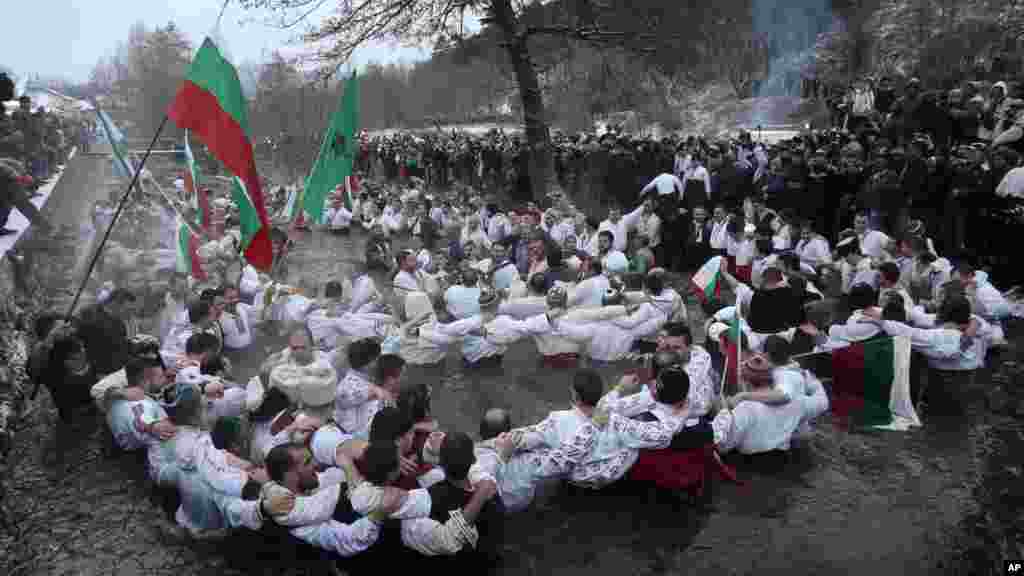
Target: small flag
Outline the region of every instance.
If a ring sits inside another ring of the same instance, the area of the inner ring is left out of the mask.
[[[189,131],[185,130],[184,151],[187,168],[184,175],[186,195],[186,199],[192,212],[188,217],[195,218],[195,223],[201,230],[208,230],[210,209],[208,197],[206,191],[199,188],[199,175],[189,143]],[[178,219],[177,266],[179,272],[192,275],[195,279],[200,281],[207,280],[198,255],[199,239],[189,224],[179,214]]]
[[[721,270],[723,259],[720,255],[710,258],[691,278],[691,289],[700,298],[702,302],[715,302],[720,301],[721,293]]]
[[[100,127],[113,151],[115,172],[122,178],[132,178],[135,172],[135,168],[128,156],[127,150],[125,148],[123,135],[106,112],[96,107]]]
[[[189,142],[189,131],[185,130],[184,154],[186,165],[186,170],[184,176],[186,199],[189,203],[194,202],[196,193],[200,186],[199,172]]]
[[[207,277],[202,267],[198,255],[199,239],[179,215],[178,220],[177,270],[182,273],[192,275],[197,281],[205,281]]]

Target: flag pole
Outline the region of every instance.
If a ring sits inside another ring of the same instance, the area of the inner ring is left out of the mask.
[[[742,359],[742,338],[744,334],[742,325],[741,302],[737,298],[736,309],[736,320],[738,328],[737,345],[736,387],[738,392],[746,392],[748,387],[743,383],[741,375]]]
[[[136,168],[131,182],[122,197],[101,241],[98,246],[82,279],[74,299],[65,316],[65,321],[70,321],[76,307],[106,243],[115,225],[139,179],[145,164],[168,120],[168,116],[165,114],[148,147],[140,163]]]

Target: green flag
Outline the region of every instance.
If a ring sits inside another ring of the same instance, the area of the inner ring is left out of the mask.
[[[359,109],[359,88],[357,75],[353,72],[352,76],[346,82],[339,109],[334,115],[327,130],[316,162],[305,183],[303,206],[314,222],[321,222],[326,197],[351,174],[358,144],[355,138],[358,129]],[[346,207],[351,210],[350,200],[346,197]]]

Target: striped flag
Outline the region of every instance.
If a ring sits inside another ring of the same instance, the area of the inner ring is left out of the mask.
[[[832,395],[830,399],[833,415],[842,421],[860,426],[905,430],[912,426],[921,426],[912,402],[909,387],[911,346],[909,338],[903,337],[884,336],[860,342],[832,351]]]
[[[295,223],[301,216],[303,212],[303,204],[304,190],[296,187],[289,190],[288,196],[285,209],[285,216],[289,222]]]
[[[99,120],[100,127],[113,151],[115,172],[121,177],[126,178],[132,178],[135,172],[135,168],[129,157],[125,147],[123,134],[116,126],[108,114],[97,106],[95,107]]]
[[[196,280],[203,281],[207,279],[206,273],[202,268],[198,255],[199,239],[185,222],[180,215],[178,218],[177,270],[182,273],[192,275]]]
[[[723,372],[723,394],[726,389],[739,392],[740,374],[742,366],[741,339],[741,321],[738,308],[733,316],[726,331],[720,335],[720,348],[725,354],[725,366]]]
[[[206,193],[199,188],[199,174],[189,142],[189,131],[186,129],[184,150],[187,168],[184,175],[186,195],[186,199],[195,219],[195,223],[200,228],[206,230],[209,223],[209,203]],[[199,239],[185,220],[179,214],[178,219],[177,270],[182,273],[190,274],[199,281],[206,280],[206,275],[202,268],[198,255]]]
[[[724,259],[720,256],[715,256],[708,260],[691,278],[691,290],[700,298],[702,302],[715,301],[720,301],[721,295],[721,269]]]
[[[217,158],[234,177],[233,198],[239,210],[241,245],[246,259],[257,269],[267,271],[271,269],[274,259],[270,237],[270,226],[251,141],[246,100],[235,68],[222,54],[209,36],[196,53],[185,78],[166,114],[180,127],[195,131],[198,138],[205,143],[210,154]]]
[[[192,202],[200,185],[199,173],[195,161],[190,145],[189,136],[189,131],[185,130],[184,153],[187,168],[184,174],[185,189],[187,201]]]
[[[880,336],[828,352],[801,355],[795,358],[804,368],[812,371],[823,381],[831,380],[830,407],[834,417],[841,423],[847,425],[902,431],[921,425],[910,395],[910,373],[909,369],[911,348],[909,339],[904,337]]]
[[[211,224],[211,209],[208,190],[201,187],[200,175],[189,141],[189,131],[185,130],[185,147],[186,171],[184,175],[186,195],[186,199],[190,208],[197,214],[195,222],[201,230],[208,231]]]
[[[360,183],[358,177],[355,175],[351,175],[346,178],[345,184],[346,186],[346,195],[344,201],[347,210],[352,211],[354,206],[354,201],[360,190]]]

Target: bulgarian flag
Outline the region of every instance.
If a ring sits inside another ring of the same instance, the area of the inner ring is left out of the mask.
[[[189,142],[189,134],[186,129],[184,149],[187,168],[184,175],[186,198],[195,219],[195,225],[205,230],[209,225],[209,204],[206,192],[199,189],[199,174]],[[180,214],[178,220],[177,269],[180,273],[190,274],[199,281],[206,281],[206,275],[202,268],[198,256],[199,238]]]
[[[844,424],[904,431],[911,427],[921,425],[910,395],[910,370],[911,342],[907,337],[881,336],[831,351],[831,365],[832,379],[830,404],[833,415]]]
[[[723,394],[727,385],[729,390],[738,392],[739,370],[742,362],[740,344],[741,340],[741,322],[738,311],[733,316],[726,331],[719,337],[720,350],[724,351],[725,365],[723,372]]]
[[[201,188],[198,169],[190,145],[188,132],[186,129],[184,151],[187,169],[184,175],[186,198],[189,205],[197,214],[196,223],[202,230],[207,230],[211,222],[211,209],[207,189]]]
[[[720,256],[715,256],[708,260],[691,278],[691,289],[700,298],[702,302],[715,301],[720,301],[721,295],[721,269],[724,259]]]
[[[260,182],[255,163],[249,131],[246,101],[235,68],[222,55],[212,40],[208,36],[196,54],[167,114],[179,127],[195,132],[211,153],[234,175],[233,198],[239,209],[242,248],[246,258],[256,269],[269,270],[273,263],[273,252],[270,237],[270,226]]]

